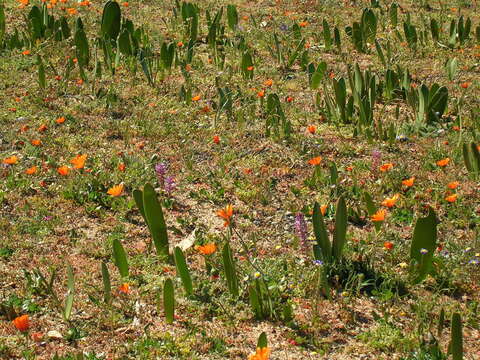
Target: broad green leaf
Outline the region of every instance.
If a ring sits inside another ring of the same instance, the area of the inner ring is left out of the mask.
[[[113,242],[113,252],[115,264],[117,267],[122,278],[128,277],[129,273],[129,270],[127,256],[125,251],[122,245],[118,239],[114,239]]]
[[[120,31],[121,19],[121,10],[119,4],[115,1],[107,1],[104,7],[102,16],[101,25],[101,32],[103,36],[112,40],[116,41],[118,35]]]
[[[167,230],[161,205],[158,200],[156,192],[151,184],[145,184],[143,192],[143,200],[145,215],[150,229],[154,244],[158,254],[168,256],[169,252],[169,248]]]
[[[258,339],[257,344],[257,348],[264,348],[268,347],[268,345],[267,336],[265,332],[262,332]]]
[[[452,315],[451,326],[451,336],[450,349],[452,356],[452,360],[463,360],[463,341],[462,326],[462,322],[461,317],[459,313],[455,313]]]
[[[168,277],[165,281],[163,289],[163,300],[164,310],[166,321],[166,322],[170,324],[173,323],[174,319],[175,297],[174,299],[174,288],[173,281],[169,278]]]
[[[180,276],[183,286],[187,295],[191,295],[193,292],[193,286],[191,277],[188,268],[184,255],[182,251],[179,247],[175,247],[174,253],[175,261],[177,272]]]
[[[322,259],[325,261],[329,261],[332,253],[330,241],[327,232],[319,204],[315,201],[313,212],[312,220],[317,244],[321,251]]]
[[[335,224],[332,247],[332,253],[334,257],[337,261],[341,259],[342,253],[343,248],[346,242],[347,220],[347,210],[345,201],[343,197],[340,197],[337,203],[336,209]]]
[[[104,302],[108,304],[111,302],[111,284],[109,272],[107,267],[105,263],[103,261],[101,264],[101,269],[103,285],[104,298]]]
[[[416,262],[417,271],[416,272],[417,277],[415,281],[420,282],[431,272],[432,266],[433,255],[436,248],[437,232],[437,220],[436,215],[433,209],[429,207],[429,212],[427,216],[423,218],[419,218],[416,223],[414,230],[410,253],[410,260]]]
[[[228,241],[224,246],[222,252],[222,257],[227,284],[229,291],[234,297],[238,297],[239,291],[238,276],[236,272],[235,265],[232,252]]]
[[[235,31],[236,27],[238,23],[238,13],[235,5],[228,5],[227,8],[227,14],[228,24],[231,29],[231,30]]]

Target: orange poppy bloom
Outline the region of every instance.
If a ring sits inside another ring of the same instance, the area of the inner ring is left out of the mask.
[[[200,253],[204,255],[209,255],[213,254],[216,250],[217,249],[215,243],[210,243],[205,245],[199,246],[197,248]]]
[[[127,294],[131,293],[130,292],[129,284],[127,283],[122,283],[119,287],[118,289],[120,293]]]
[[[442,159],[436,162],[436,164],[440,167],[444,167],[448,165],[450,161],[450,158],[444,158],[446,159]]]
[[[452,130],[456,131],[460,131],[460,127],[456,125],[454,125],[453,127],[452,125]]]
[[[412,187],[414,183],[415,179],[415,177],[411,177],[411,178],[403,180],[402,179],[402,184],[407,187]]]
[[[444,199],[448,202],[452,203],[456,201],[458,197],[458,195],[457,194],[453,194],[448,196]]]
[[[463,82],[465,83],[461,83],[460,86],[465,89],[467,89],[470,85],[470,83],[468,82]]]
[[[38,128],[38,132],[45,132],[47,130],[47,126],[44,124],[43,124]]]
[[[225,208],[218,211],[217,210],[217,215],[225,220],[224,225],[225,227],[230,225],[230,220],[233,214],[233,209],[232,205],[228,204]]]
[[[56,123],[59,124],[60,124],[64,123],[66,119],[64,118],[66,117],[60,117],[56,119]]]
[[[32,141],[31,139],[31,144],[34,146],[40,146],[41,144],[41,140],[37,139],[33,139]]]
[[[123,193],[124,187],[123,183],[118,185],[114,186],[109,189],[108,188],[107,194],[112,195],[110,196],[116,197],[120,196]]]
[[[384,248],[387,250],[392,250],[394,246],[394,244],[393,243],[389,241],[385,241],[384,244]]]
[[[321,204],[320,209],[322,216],[325,216],[327,209],[328,205],[322,205]]]
[[[27,125],[23,125],[25,126],[22,126],[20,130],[21,132],[25,132],[29,130],[27,129],[31,128]]]
[[[69,15],[75,15],[77,14],[77,10],[74,8],[67,8],[66,10]]]
[[[9,165],[13,165],[17,163],[18,161],[18,157],[14,155],[4,159],[3,163]]]
[[[124,163],[120,163],[118,166],[118,170],[122,172],[125,171],[126,165]]]
[[[311,165],[312,165],[316,166],[320,164],[322,160],[322,157],[320,156],[312,158],[307,162]]]
[[[70,168],[68,166],[64,165],[60,167],[57,170],[58,173],[63,176],[67,176],[69,174]]]
[[[263,86],[271,87],[273,85],[273,81],[272,79],[268,79],[266,80],[265,80],[263,84],[265,85]]]
[[[371,220],[374,222],[379,222],[384,221],[387,213],[386,210],[378,210],[376,213],[371,216]]]
[[[26,50],[22,52],[22,55],[30,55],[31,54],[30,50]]]
[[[253,71],[254,67],[255,66],[248,66],[247,69],[249,71]]]
[[[394,164],[390,163],[386,163],[386,164],[381,165],[379,169],[380,169],[381,172],[386,172],[390,170],[394,167]]]
[[[24,332],[28,330],[30,326],[29,321],[29,316],[27,315],[22,315],[18,317],[17,317],[12,321],[16,329],[22,332]]]
[[[308,24],[308,22],[304,21],[302,22],[300,22],[299,25],[301,27],[306,27]]]
[[[78,155],[74,158],[70,160],[70,162],[73,166],[76,169],[80,169],[84,168],[87,157],[86,153],[82,155]]]
[[[289,95],[286,99],[287,102],[289,103],[293,102],[294,98],[290,96]]]
[[[448,188],[452,190],[456,189],[459,185],[459,182],[457,181],[452,181],[454,182],[450,182],[447,186]]]
[[[192,101],[196,101],[195,102],[200,100],[201,98],[201,96],[199,95],[192,97]]]
[[[126,7],[130,6],[129,5],[129,3],[127,2],[123,2],[122,5]]]
[[[177,48],[178,47],[180,48],[184,46],[183,42],[181,41],[180,40],[177,44]]]
[[[257,92],[257,97],[262,98],[265,96],[265,91],[263,90],[261,90]]]
[[[391,208],[396,205],[395,204],[399,197],[399,194],[395,194],[394,196],[390,198],[386,198],[382,203],[382,205],[387,207],[390,208]]]
[[[250,355],[249,354],[248,360],[269,360],[270,350],[268,347],[263,347],[265,348],[257,348],[255,353]]]
[[[30,175],[32,175],[36,173],[38,169],[37,166],[34,166],[25,170],[25,174]]]
[[[219,144],[220,142],[220,137],[217,135],[216,134],[213,138],[213,142],[216,144]]]
[[[314,125],[310,125],[307,127],[307,131],[311,134],[315,134],[316,130],[316,126]]]

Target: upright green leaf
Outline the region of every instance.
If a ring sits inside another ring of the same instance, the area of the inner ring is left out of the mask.
[[[107,1],[104,7],[102,16],[101,25],[101,32],[103,36],[112,40],[116,41],[118,35],[120,31],[121,19],[121,10],[119,4],[115,1]]]
[[[169,248],[167,230],[161,205],[158,200],[156,192],[151,184],[145,184],[143,192],[143,201],[145,214],[157,253],[161,255],[168,256],[169,252]]]
[[[64,317],[67,322],[70,318],[73,306],[74,296],[74,277],[73,270],[70,264],[67,264],[67,295],[65,303],[64,312]]]
[[[125,251],[122,245],[118,239],[114,239],[113,242],[113,252],[115,264],[117,267],[122,278],[127,277],[128,277],[129,273],[129,270],[127,256]]]
[[[5,36],[6,30],[6,24],[4,7],[3,3],[1,4],[0,5],[0,48],[1,48],[3,44],[3,40]]]
[[[265,332],[262,332],[258,339],[257,344],[257,348],[267,348],[268,346],[267,336]]]
[[[88,41],[85,33],[83,29],[79,29],[75,32],[74,39],[76,50],[76,55],[79,65],[83,67],[88,66],[90,55]]]
[[[398,4],[395,2],[394,2],[390,5],[389,12],[390,21],[392,25],[392,26],[396,27],[398,23]]]
[[[346,242],[347,220],[347,210],[345,201],[343,197],[339,197],[336,208],[335,225],[333,237],[332,252],[334,257],[337,261],[341,259],[342,251],[344,246]]]
[[[236,272],[235,265],[232,252],[228,241],[224,246],[222,252],[222,257],[224,268],[225,275],[229,291],[234,297],[238,297],[239,291],[238,276]]]
[[[236,27],[238,23],[238,13],[235,5],[228,5],[227,8],[227,14],[228,24],[231,29],[231,30],[235,31]]]
[[[328,235],[319,204],[315,202],[314,206],[312,219],[315,237],[316,237],[317,246],[320,248],[322,257],[324,261],[329,261],[332,253],[330,241]]]
[[[164,310],[166,321],[169,324],[173,323],[174,319],[174,311],[175,305],[174,292],[174,288],[173,281],[169,278],[168,277],[165,281],[163,289],[163,300]]]
[[[108,304],[111,302],[111,286],[110,275],[107,267],[105,263],[103,261],[101,264],[101,269],[103,285],[104,298],[104,302]]]
[[[463,341],[462,326],[462,322],[461,317],[459,313],[455,313],[452,315],[451,328],[451,336],[450,349],[452,356],[452,360],[463,360]]]
[[[188,268],[184,255],[182,251],[179,247],[175,247],[174,253],[176,269],[178,274],[179,274],[184,288],[187,295],[191,295],[193,292],[193,286],[191,277]]]
[[[416,282],[420,282],[431,272],[432,266],[433,255],[436,248],[437,232],[437,220],[436,215],[433,209],[429,207],[429,212],[427,216],[423,218],[419,218],[416,223],[414,230],[410,253],[410,259],[416,263]]]

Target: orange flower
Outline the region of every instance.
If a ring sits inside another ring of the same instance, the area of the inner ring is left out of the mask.
[[[388,207],[388,208],[392,208],[395,204],[399,197],[399,194],[395,194],[392,198],[386,198],[382,203],[382,205]]]
[[[286,99],[287,102],[289,103],[293,102],[294,98],[292,96],[288,96]]]
[[[216,134],[213,138],[213,142],[216,144],[219,144],[220,142],[220,137],[217,135]]]
[[[233,214],[233,208],[230,204],[226,206],[225,209],[220,209],[222,210],[217,211],[217,215],[225,220],[224,225],[225,227],[230,225],[230,220]]]
[[[470,85],[470,83],[468,82],[463,82],[465,83],[461,83],[460,86],[465,89],[467,89]]]
[[[269,360],[270,350],[268,347],[263,347],[265,348],[257,348],[255,353],[250,355],[249,354],[248,360]]]
[[[262,98],[265,96],[265,91],[263,90],[261,90],[257,92],[257,97]]]
[[[18,161],[18,157],[14,155],[4,159],[3,163],[9,165],[13,165],[17,163]]]
[[[75,15],[77,14],[77,10],[74,8],[67,8],[66,10],[69,15]]]
[[[80,169],[84,168],[87,157],[86,153],[82,155],[78,155],[74,158],[70,160],[70,162],[73,166],[76,169]]]
[[[314,125],[310,125],[307,127],[307,131],[311,134],[315,134],[316,130],[316,126]]]
[[[194,101],[195,102],[200,100],[201,98],[201,96],[199,95],[192,97],[192,101]]]
[[[178,47],[180,48],[184,46],[183,42],[181,41],[180,40],[177,44],[177,48]]]
[[[31,144],[34,146],[40,146],[41,144],[41,140],[37,139],[33,139],[32,141],[31,139]]]
[[[76,84],[80,86],[83,84],[83,79],[79,78],[81,79],[77,79],[76,82]]]
[[[392,169],[395,166],[391,163],[387,163],[382,165],[381,164],[380,168],[379,168],[381,172],[386,172]]]
[[[60,117],[56,119],[56,123],[59,124],[60,124],[64,123],[66,119],[64,118],[66,117]]]
[[[69,174],[70,168],[68,166],[64,165],[64,166],[59,167],[57,170],[58,173],[63,176],[67,176]]]
[[[126,165],[124,163],[120,163],[118,166],[118,170],[122,172],[125,171]]]
[[[376,213],[371,216],[371,220],[374,222],[379,222],[384,221],[387,213],[386,210],[378,210]]]
[[[447,196],[445,199],[447,202],[452,203],[456,201],[458,197],[457,194],[454,194]]]
[[[436,162],[436,164],[440,167],[444,167],[448,165],[450,161],[450,158],[444,158],[446,159],[442,159]]]
[[[114,197],[118,197],[119,196],[123,193],[124,187],[123,183],[118,185],[114,186],[109,189],[108,189],[107,193],[112,196]]]
[[[130,291],[129,284],[127,283],[122,283],[119,287],[118,289],[120,293],[126,294],[126,295],[130,293]]]
[[[255,66],[248,66],[247,69],[249,71],[253,71],[254,67]]]
[[[126,7],[130,6],[129,5],[129,3],[127,2],[123,2],[122,5]]]
[[[22,52],[22,55],[26,55],[24,56],[29,55],[31,54],[30,50],[26,50]]]
[[[384,248],[387,250],[392,250],[394,246],[394,244],[393,243],[389,241],[385,241],[384,244]]]
[[[325,216],[327,209],[328,205],[322,205],[321,204],[320,209],[322,216]]]
[[[216,250],[216,246],[215,243],[210,243],[202,246],[198,246],[198,248],[197,248],[200,253],[204,255],[209,255],[213,254]]]
[[[27,315],[23,315],[18,317],[17,317],[12,321],[16,329],[22,332],[24,332],[28,330],[30,325],[29,322],[29,316]]]
[[[38,128],[38,132],[45,132],[47,130],[47,126],[44,124],[43,124]]]
[[[301,27],[305,27],[309,24],[308,23],[307,21],[302,21],[304,22],[300,22],[299,25]]]
[[[453,190],[457,188],[459,184],[459,182],[457,181],[452,181],[454,182],[450,182],[447,186],[449,189]]]
[[[271,87],[273,85],[273,81],[272,79],[268,79],[266,80],[265,80],[263,84],[265,85],[263,86]]]
[[[30,175],[32,175],[36,173],[38,168],[36,167],[38,166],[34,166],[25,170],[25,174]]]
[[[24,8],[25,7],[29,4],[29,0],[19,0],[20,4],[20,8]]]
[[[407,187],[412,187],[414,183],[415,179],[415,177],[411,177],[411,178],[403,180],[402,179],[402,184]]]
[[[320,156],[312,158],[307,162],[311,165],[312,165],[316,166],[320,164],[322,160],[322,157]]]

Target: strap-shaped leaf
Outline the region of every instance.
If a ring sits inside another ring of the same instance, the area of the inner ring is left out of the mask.
[[[114,239],[113,242],[113,250],[114,260],[117,267],[122,278],[127,277],[128,277],[129,273],[129,269],[127,257],[126,253],[122,245],[118,239]]]
[[[193,286],[191,277],[188,268],[184,255],[182,251],[179,247],[175,247],[174,253],[175,261],[177,272],[181,279],[184,288],[187,295],[191,295],[193,292]]]
[[[321,254],[324,261],[329,261],[332,253],[330,241],[327,232],[326,228],[320,208],[319,204],[316,202],[314,205],[312,220],[313,224],[314,232],[316,239],[318,245],[321,251]]]
[[[437,233],[437,220],[436,215],[433,209],[429,207],[429,212],[427,216],[423,218],[419,218],[416,223],[414,230],[410,253],[410,259],[415,261],[418,265],[418,270],[416,279],[416,283],[421,281],[431,272],[433,255],[436,247]]]
[[[346,242],[347,222],[347,210],[345,201],[343,197],[339,197],[336,208],[335,225],[333,237],[333,243],[332,252],[334,257],[337,261],[341,259],[342,251],[344,246]]]
[[[151,184],[145,184],[143,192],[143,202],[146,219],[150,229],[154,244],[158,254],[168,256],[169,252],[168,239],[167,230],[161,205],[158,200],[156,192]]]
[[[173,323],[174,319],[175,297],[174,299],[174,288],[173,281],[169,278],[168,277],[165,281],[163,289],[163,300],[164,310],[166,321],[166,322],[170,324]]]

